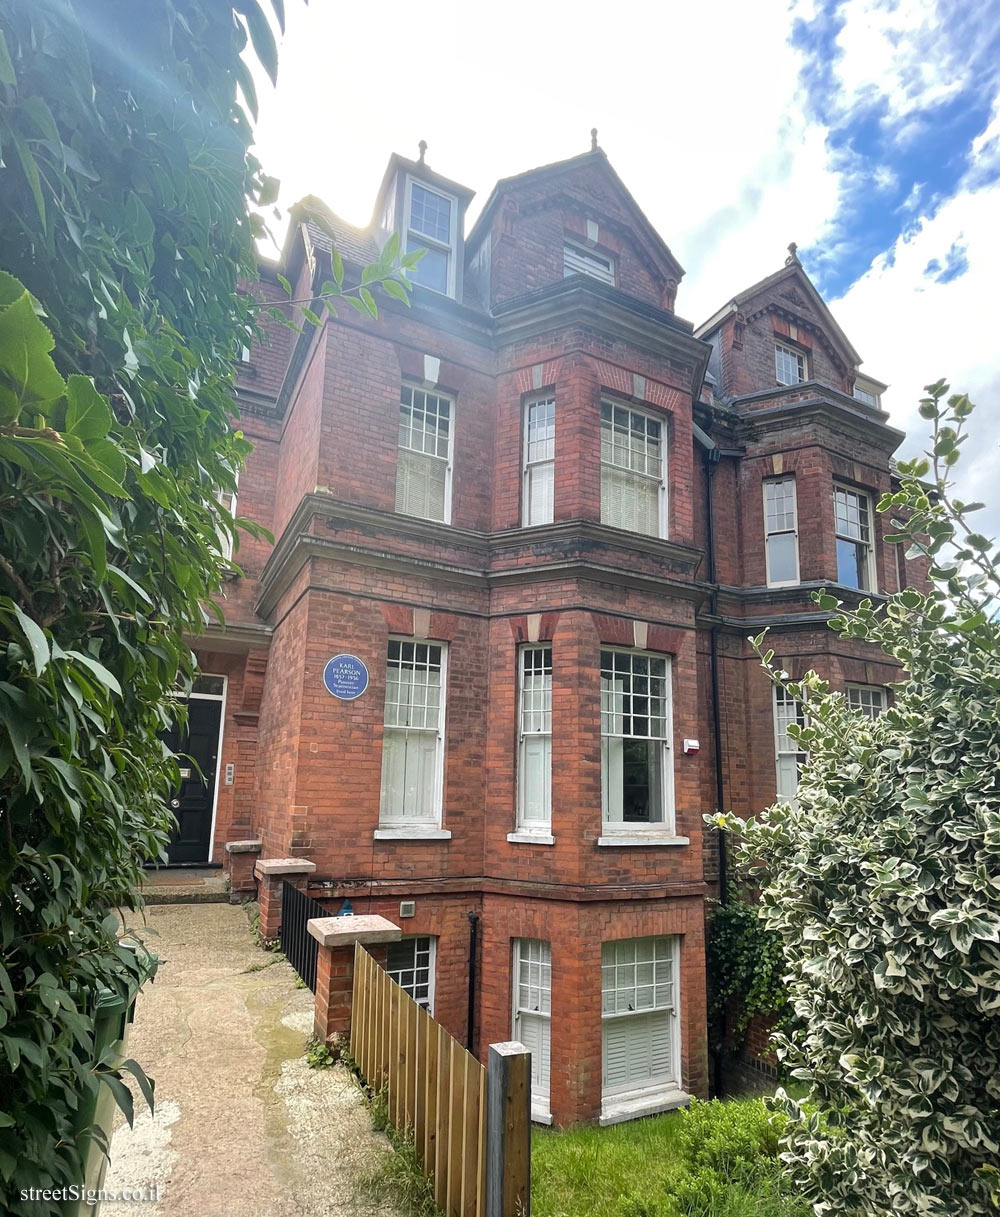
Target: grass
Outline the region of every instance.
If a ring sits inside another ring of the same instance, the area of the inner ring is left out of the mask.
[[[535,1130],[532,1145],[532,1217],[808,1217],[808,1208],[783,1188],[776,1157],[778,1137],[759,1099],[740,1099],[719,1103],[695,1103],[692,1109],[602,1129],[589,1127],[563,1132]]]

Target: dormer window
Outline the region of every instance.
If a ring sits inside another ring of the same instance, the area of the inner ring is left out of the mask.
[[[564,245],[564,278],[576,274],[585,274],[609,285],[616,286],[614,259],[593,249],[588,249],[567,241]]]
[[[855,384],[853,391],[853,397],[858,400],[872,407],[879,408],[881,403],[879,394],[857,384]]]
[[[806,360],[804,354],[789,346],[779,343],[775,343],[775,370],[776,380],[779,385],[793,385],[804,382],[806,378]]]
[[[432,189],[413,179],[408,180],[407,199],[406,249],[408,253],[418,248],[426,251],[410,275],[416,283],[445,295],[455,295],[455,252],[457,229],[457,199]]]

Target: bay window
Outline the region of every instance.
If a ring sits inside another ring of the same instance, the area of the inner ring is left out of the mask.
[[[764,480],[765,548],[767,586],[779,586],[799,583],[796,489],[794,476]]]
[[[869,496],[863,492],[844,486],[834,485],[834,509],[838,583],[861,590],[875,590],[872,538],[872,527]]]
[[[531,1116],[536,1121],[549,1122],[551,1055],[551,947],[549,942],[535,939],[515,939],[513,961],[513,1038],[521,1042],[531,1053]]]
[[[550,646],[526,646],[521,649],[519,659],[518,760],[518,829],[522,832],[549,833],[551,826],[552,687],[552,651]]]
[[[393,639],[388,643],[380,808],[380,827],[436,828],[440,826],[442,811],[446,648],[440,644]]]
[[[799,771],[806,758],[798,742],[788,735],[788,727],[793,724],[805,726],[805,715],[802,703],[797,700],[783,687],[775,685],[773,689],[773,703],[775,746],[777,800],[794,804],[797,793]]]
[[[681,1079],[679,1043],[678,938],[662,936],[606,942],[602,944],[602,1094],[606,1114],[611,1103],[647,1093],[680,1092]]]
[[[673,826],[673,789],[671,747],[671,721],[670,666],[668,658],[634,651],[602,650],[600,654],[601,674],[602,818],[605,825],[621,831],[640,830],[647,825],[661,825],[669,834]]]
[[[554,460],[555,402],[552,396],[526,403],[524,417],[522,525],[528,527],[552,522],[554,510]]]
[[[601,522],[616,528],[656,536],[666,536],[666,458],[663,421],[610,400],[601,403]]]
[[[452,465],[451,441],[454,403],[447,397],[404,384],[401,389],[395,510],[400,513],[443,522],[450,522],[451,469]]]

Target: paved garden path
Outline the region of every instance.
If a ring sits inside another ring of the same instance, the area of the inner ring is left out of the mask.
[[[162,959],[156,979],[140,997],[128,1050],[156,1081],[156,1112],[152,1118],[139,1098],[134,1131],[120,1120],[114,1134],[106,1187],[118,1190],[161,1185],[158,1203],[104,1203],[101,1217],[393,1217],[389,1210],[368,1204],[356,1194],[355,1181],[390,1151],[384,1137],[373,1132],[356,1088],[344,1069],[311,1070],[302,1056],[312,1028],[312,993],[295,986],[296,975],[286,962],[258,949],[251,939],[244,909],[222,904],[150,906],[148,946]]]

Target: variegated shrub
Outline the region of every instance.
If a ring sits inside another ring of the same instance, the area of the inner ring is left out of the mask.
[[[819,1216],[922,1214],[944,1217],[997,1213],[1000,1153],[1000,695],[999,550],[966,522],[977,506],[954,499],[950,479],[972,406],[941,383],[929,387],[920,412],[934,424],[928,459],[901,464],[902,488],[878,505],[893,518],[896,541],[930,557],[931,592],[908,591],[848,612],[826,593],[816,597],[821,608],[839,611],[831,624],[845,636],[872,641],[903,663],[909,677],[895,688],[892,704],[875,721],[855,712],[814,673],[787,687],[808,704],[807,725],[797,734],[808,757],[795,806],[779,805],[749,824],[721,816],[761,886],[760,915],[781,940],[798,1029],[775,1036],[780,1056],[809,1094],[801,1106],[779,1091],[777,1102],[790,1118],[783,1140],[783,1159]]]

